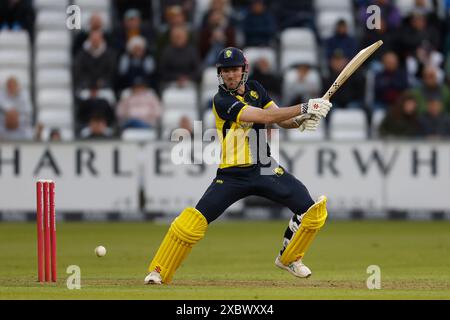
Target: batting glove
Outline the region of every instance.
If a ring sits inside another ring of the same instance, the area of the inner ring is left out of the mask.
[[[306,114],[295,117],[293,120],[298,126],[298,129],[302,132],[306,130],[309,131],[315,131],[319,125],[320,117],[315,115],[309,114]]]
[[[314,99],[310,99],[303,109],[303,111],[306,111],[306,113],[314,115],[319,117],[320,118],[325,118],[327,115],[332,105],[330,101],[321,98],[318,98]]]

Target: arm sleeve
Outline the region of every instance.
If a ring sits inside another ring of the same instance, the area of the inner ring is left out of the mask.
[[[219,117],[225,120],[233,121],[235,122],[239,122],[239,119],[242,112],[248,105],[242,102],[238,98],[231,96],[223,97],[215,96],[213,102],[214,100],[214,106]]]

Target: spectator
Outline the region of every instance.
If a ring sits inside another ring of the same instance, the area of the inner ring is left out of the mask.
[[[252,0],[250,6],[249,10],[245,16],[242,22],[242,29],[244,33],[245,37],[245,46],[268,46],[272,45],[274,38],[275,33],[277,29],[275,19],[271,12],[267,10],[267,8],[263,0]]]
[[[318,72],[314,72],[314,69],[310,65],[302,64],[296,67],[296,74],[295,81],[291,83],[284,84],[283,97],[286,105],[290,105],[293,103],[298,103],[302,101],[307,101],[313,98],[318,97],[321,91],[321,80]]]
[[[382,56],[383,70],[375,75],[375,108],[379,108],[386,109],[397,101],[400,96],[408,87],[408,80],[406,71],[400,68],[397,55],[393,52],[387,52]]]
[[[81,135],[81,139],[109,139],[113,137],[112,131],[107,125],[107,121],[103,114],[95,113],[90,117],[88,126],[82,130]]]
[[[34,16],[34,12],[30,1],[24,0],[0,0],[0,30],[4,29],[17,30],[27,30],[29,34],[33,37]]]
[[[355,72],[346,82],[333,96],[333,107],[328,115],[325,119],[326,130],[326,134],[328,137],[330,133],[329,129],[330,120],[333,115],[333,111],[337,108],[360,108],[365,112],[367,124],[369,124],[370,112],[364,104],[365,84],[365,79],[362,72]],[[322,87],[326,90],[332,86],[336,78],[345,67],[349,61],[339,49],[333,55],[329,61],[330,71],[327,76],[322,79]]]
[[[168,46],[170,42],[171,34],[172,30],[179,27],[185,29],[188,34],[188,41],[190,44],[194,44],[194,35],[191,29],[191,26],[187,23],[185,14],[183,11],[181,6],[174,5],[168,6],[165,10],[165,19],[167,23],[160,28],[160,34],[158,38],[157,45],[158,50],[157,55],[158,59],[160,57],[164,48]]]
[[[186,116],[182,116],[179,122],[179,127],[180,129],[184,129],[188,131],[191,135],[193,137],[194,132],[191,119],[190,118]]]
[[[447,55],[445,67],[445,77],[447,81],[447,86],[450,87],[450,50],[449,53]]]
[[[231,26],[229,24],[225,15],[220,11],[211,11],[208,17],[208,24],[200,31],[199,42],[199,51],[205,66],[211,66],[215,64],[218,53],[226,47],[236,46],[235,39],[235,29]]]
[[[183,27],[175,27],[171,32],[170,43],[163,51],[160,62],[160,69],[161,79],[165,84],[176,81],[180,86],[184,86],[193,81],[198,81],[198,68],[200,60],[196,49],[188,43],[188,35],[187,30]]]
[[[416,88],[412,90],[412,92],[417,100],[418,101],[419,111],[421,113],[425,112],[426,108],[426,101],[432,97],[439,96],[442,98],[443,106],[445,110],[450,111],[450,89],[446,86],[438,83],[438,77],[436,68],[428,66],[429,67],[425,67],[423,71],[422,84]]]
[[[333,104],[334,108],[361,107],[364,98],[365,88],[365,79],[362,72],[357,72],[352,75],[333,97]],[[328,89],[334,82],[337,77],[349,61],[344,55],[342,51],[337,50],[331,58],[329,63],[330,69],[329,75],[322,80],[322,87]]]
[[[362,45],[360,49],[365,48],[380,40],[383,40],[383,45],[377,50],[373,54],[368,62],[371,66],[370,65],[370,69],[376,72],[382,70],[382,65],[381,61],[384,54],[390,51],[396,51],[396,33],[391,31],[387,27],[386,19],[382,18],[380,20],[380,28],[376,28],[372,30],[366,29],[362,41]]]
[[[279,99],[281,94],[281,83],[280,79],[272,70],[272,66],[267,58],[261,57],[256,62],[254,66],[253,71],[250,76],[250,79],[256,80],[261,83],[264,88],[267,88],[270,97],[275,100]]]
[[[58,142],[62,141],[62,138],[61,133],[59,128],[53,128],[50,130],[49,139],[50,141],[54,142]]]
[[[82,99],[78,104],[77,116],[77,120],[79,127],[85,127],[88,123],[93,114],[100,114],[106,119],[108,126],[114,125],[115,121],[115,114],[113,109],[109,102],[104,98],[99,95],[99,88],[96,82],[95,82],[90,85],[89,90],[89,95],[86,99]]]
[[[412,10],[412,12],[419,11],[421,11],[425,16],[427,20],[435,29],[440,30],[444,27],[445,27],[438,16],[438,9],[439,5],[436,2],[428,0],[415,0],[414,2],[414,6]]]
[[[442,99],[439,95],[433,96],[435,97],[430,97],[427,101],[427,107],[426,112],[419,117],[420,129],[421,135],[424,137],[433,139],[446,138],[450,138],[450,115],[443,110]]]
[[[416,50],[415,55],[409,55],[406,59],[406,64],[410,82],[416,85],[419,83],[419,79],[425,66],[431,66],[435,68],[438,74],[438,78],[440,83],[444,80],[444,71],[440,68],[444,61],[444,57],[441,52],[438,51],[431,47],[429,43],[425,40]]]
[[[152,28],[148,24],[143,22],[141,18],[141,14],[139,10],[135,9],[129,9],[125,12],[123,20],[123,24],[115,33],[115,40],[116,38],[115,46],[116,50],[121,53],[126,51],[126,47],[129,40],[133,37],[139,35],[145,38],[148,44],[154,44],[154,34]],[[153,51],[157,48],[150,47],[148,51]]]
[[[20,86],[16,78],[14,76],[7,78],[5,90],[0,90],[0,140],[31,140],[33,135],[33,131],[31,123],[32,111],[32,106],[28,94],[21,90]]]
[[[415,55],[419,47],[425,43],[434,49],[439,48],[440,43],[440,39],[439,34],[434,28],[428,26],[426,18],[421,11],[415,11],[411,16],[408,24],[402,28],[399,32],[399,36],[398,40],[400,53],[402,57],[406,57],[410,55]]]
[[[197,0],[165,0],[163,1],[162,2],[162,12],[166,11],[167,7],[178,6],[181,10],[186,18],[186,21],[192,22],[194,18],[196,8],[195,8]]]
[[[162,113],[162,109],[160,105],[160,102],[154,91],[148,88],[143,78],[139,77],[135,79],[129,96],[122,99],[118,104],[116,112],[120,127],[123,129],[132,128],[149,128],[157,126],[157,125]]]
[[[77,89],[82,89],[87,88],[90,83],[97,82],[100,87],[106,88],[112,88],[113,78],[115,67],[115,55],[113,51],[108,48],[103,36],[102,32],[97,30],[90,33],[88,40],[84,42],[82,50],[77,55],[74,62],[74,82]]]
[[[443,53],[446,58],[447,61],[450,54],[450,21],[449,23],[449,27],[448,27],[446,32],[446,36],[444,40]]]
[[[117,17],[124,17],[126,12],[131,9],[138,10],[141,16],[142,20],[149,21],[153,18],[154,13],[153,12],[153,6],[152,1],[132,0],[114,0],[114,8],[117,13]]]
[[[281,0],[277,1],[273,1],[272,10],[270,10],[274,12],[276,18],[277,24],[281,30],[291,27],[306,27],[315,30],[315,26],[314,22],[315,16],[313,5],[313,1],[303,1]]]
[[[389,108],[385,117],[381,122],[379,130],[380,136],[385,138],[392,137],[414,138],[418,136],[420,131],[418,116],[418,105],[413,95],[404,92],[399,98],[396,103]]]
[[[236,25],[237,23],[236,19],[234,19],[235,14],[233,13],[233,9],[231,5],[229,0],[211,0],[210,3],[209,8],[204,14],[202,18],[201,28],[205,28],[207,26],[209,17],[210,15],[213,11],[217,11],[221,12],[229,23],[231,25]]]
[[[343,19],[340,19],[336,24],[335,30],[335,34],[330,38],[326,40],[325,46],[327,57],[329,60],[333,54],[337,50],[341,50],[347,59],[352,59],[356,53],[357,48],[357,44],[355,38],[349,35],[347,22]]]
[[[93,13],[89,20],[89,26],[88,30],[80,30],[75,36],[73,43],[72,50],[72,54],[75,56],[83,47],[84,42],[88,39],[89,35],[92,31],[102,31],[103,35],[108,46],[112,45],[111,44],[111,35],[105,30],[104,23],[102,17],[99,13]]]
[[[131,86],[134,78],[138,77],[143,77],[149,86],[156,88],[155,70],[156,68],[154,59],[151,55],[146,53],[147,42],[142,36],[134,36],[128,41],[127,48],[127,52],[122,55],[119,61],[118,72],[118,88],[120,91]]]

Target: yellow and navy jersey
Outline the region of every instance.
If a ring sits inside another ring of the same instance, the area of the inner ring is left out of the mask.
[[[236,94],[232,94],[220,87],[218,93],[214,96],[213,103],[213,112],[215,116],[217,130],[221,146],[221,162],[218,169],[233,167],[245,167],[260,163],[259,147],[264,145],[268,153],[264,156],[270,156],[270,151],[265,133],[258,130],[265,129],[265,124],[241,122],[240,117],[243,111],[249,106],[265,109],[273,102],[261,84],[256,81],[252,80],[245,83],[245,91],[243,95]]]

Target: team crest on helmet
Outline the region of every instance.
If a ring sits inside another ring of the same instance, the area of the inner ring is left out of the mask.
[[[225,56],[225,58],[230,58],[232,55],[232,50],[226,50],[224,54]]]

